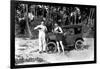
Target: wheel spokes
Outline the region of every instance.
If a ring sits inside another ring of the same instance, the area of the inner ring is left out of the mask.
[[[83,47],[83,42],[81,41],[77,42],[76,43],[76,49],[82,49]]]

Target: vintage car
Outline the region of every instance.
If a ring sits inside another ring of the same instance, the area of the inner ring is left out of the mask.
[[[82,37],[82,25],[68,25],[66,26],[62,26],[63,32],[65,32],[61,35],[63,35],[62,39],[65,51],[66,50],[67,50],[72,47],[73,48],[77,50],[79,50],[83,49],[83,43],[84,41]],[[47,35],[46,41],[47,40],[46,52],[49,53],[53,53],[57,52],[57,48],[56,41],[57,38],[55,33],[51,32],[50,31]],[[59,37],[60,37],[60,36],[59,35]]]

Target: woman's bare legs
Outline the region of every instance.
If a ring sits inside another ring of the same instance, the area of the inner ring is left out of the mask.
[[[60,44],[64,55],[64,46],[61,40],[60,43]]]
[[[59,54],[60,52],[59,42],[57,40],[56,44],[57,42],[57,47]]]

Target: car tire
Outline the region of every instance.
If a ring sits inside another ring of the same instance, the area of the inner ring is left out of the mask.
[[[57,47],[55,42],[49,42],[46,47],[46,52],[50,54],[53,53],[55,53],[57,51]]]
[[[83,50],[84,46],[83,44],[83,40],[79,39],[80,40],[76,40],[75,45],[75,49],[78,50]]]

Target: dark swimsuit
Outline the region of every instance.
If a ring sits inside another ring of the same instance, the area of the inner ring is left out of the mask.
[[[63,35],[62,33],[55,33],[56,35],[56,40],[58,41],[62,41]],[[60,31],[59,27],[56,31],[60,32]]]

